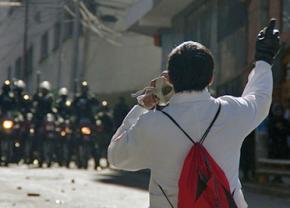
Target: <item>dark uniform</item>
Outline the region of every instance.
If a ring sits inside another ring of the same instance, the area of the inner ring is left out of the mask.
[[[72,111],[71,102],[68,98],[61,98],[56,101],[56,106],[59,117],[60,116],[65,119],[69,119],[71,115]]]
[[[48,94],[37,93],[36,95],[35,93],[33,100],[35,112],[35,120],[38,122],[42,122],[45,117],[48,113],[52,113],[52,111],[53,99],[52,94],[48,93]]]
[[[99,152],[100,156],[105,157],[106,157],[107,153],[107,149],[110,143],[110,140],[113,134],[114,128],[113,119],[110,110],[106,101],[103,101],[100,111],[97,115],[97,120],[96,122],[98,130],[97,140],[96,141],[99,147]]]
[[[0,104],[2,116],[5,115],[9,114],[7,113],[12,113],[13,110],[15,110],[15,98],[12,92],[11,91],[11,85],[10,81],[6,80],[2,88],[2,92],[0,96]]]
[[[50,156],[53,149],[51,144],[54,143],[50,140],[46,140],[46,130],[44,124],[44,122],[48,114],[51,113],[53,117],[54,116],[53,111],[53,97],[51,93],[50,92],[51,89],[49,81],[45,81],[40,84],[39,90],[40,91],[35,94],[33,98],[34,116],[34,123],[35,127],[36,135],[35,139],[33,143],[33,150],[36,151],[40,160],[39,165],[40,167],[42,164],[43,160],[50,160],[48,159]],[[47,161],[49,166],[51,161]]]
[[[89,95],[89,90],[88,83],[85,81],[83,81],[80,86],[80,92],[79,94],[75,96],[73,103],[73,109],[74,115],[76,119],[77,123],[82,119],[88,119],[92,122],[94,121],[94,117],[95,111],[98,105],[98,100],[94,97]]]
[[[25,90],[25,84],[22,80],[18,80],[15,84],[14,92],[15,100],[15,105],[16,111],[21,113],[24,115],[30,112],[31,112],[32,108],[32,100],[30,96],[26,93],[24,92]]]
[[[82,119],[88,119],[91,121],[93,121],[94,117],[94,111],[95,99],[91,97],[87,94],[81,94],[76,96],[73,102],[73,109],[75,117],[78,122]]]
[[[117,128],[122,124],[123,120],[129,111],[129,107],[126,103],[124,98],[122,97],[120,97],[119,100],[119,102],[115,105],[113,113],[114,124],[115,128]]]

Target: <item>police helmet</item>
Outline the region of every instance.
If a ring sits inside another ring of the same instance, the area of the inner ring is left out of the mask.
[[[81,92],[87,92],[89,89],[88,82],[86,81],[82,81],[80,86]]]
[[[3,91],[10,91],[11,89],[11,84],[10,80],[5,80],[3,85],[2,88]]]
[[[68,96],[68,89],[64,87],[60,89],[58,93],[60,97],[61,96]]]
[[[43,81],[42,83],[41,81],[39,88],[42,89],[49,91],[51,90],[51,85],[49,81]]]
[[[15,87],[20,90],[25,90],[26,86],[25,82],[22,80],[17,80],[15,83]]]

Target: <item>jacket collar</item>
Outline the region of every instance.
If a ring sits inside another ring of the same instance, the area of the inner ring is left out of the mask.
[[[199,91],[186,92],[180,93],[175,94],[172,98],[171,98],[169,103],[172,104],[180,103],[191,102],[203,100],[209,100],[211,98],[210,94],[207,89],[205,90],[199,92]]]

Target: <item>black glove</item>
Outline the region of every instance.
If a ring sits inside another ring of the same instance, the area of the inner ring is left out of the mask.
[[[269,23],[268,26],[261,30],[257,37],[256,43],[256,47],[255,60],[257,61],[262,60],[272,65],[274,60],[275,56],[279,50],[280,42],[279,30],[274,29],[275,27],[276,19],[272,18]]]

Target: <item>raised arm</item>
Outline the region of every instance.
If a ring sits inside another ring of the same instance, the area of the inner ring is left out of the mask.
[[[229,111],[235,118],[235,122],[244,133],[248,133],[254,129],[265,119],[268,114],[272,100],[273,80],[271,68],[274,59],[279,47],[279,31],[274,29],[276,20],[272,18],[268,26],[263,29],[259,34],[257,38],[256,45],[256,51],[255,58],[256,60],[255,67],[249,75],[248,82],[241,97],[237,98],[229,96],[222,97],[220,98],[228,103]]]

